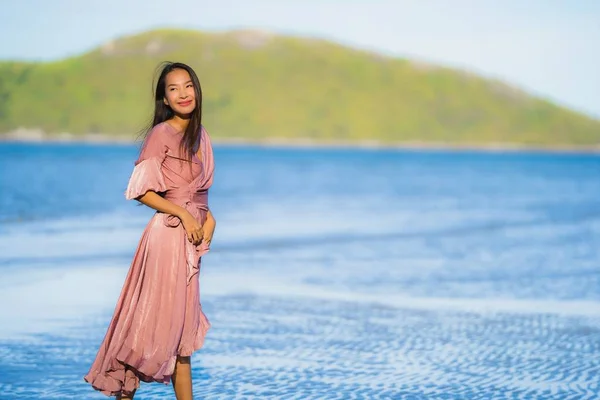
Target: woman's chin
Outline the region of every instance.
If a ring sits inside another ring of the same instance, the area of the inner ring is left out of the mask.
[[[192,115],[193,111],[193,109],[191,110],[187,110],[183,109],[185,110],[173,110],[176,116],[177,116],[182,119],[190,119]]]

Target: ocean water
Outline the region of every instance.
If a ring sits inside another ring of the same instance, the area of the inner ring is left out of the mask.
[[[204,348],[192,357],[195,396],[212,399],[600,399],[600,156],[575,154],[494,153],[329,149],[215,147],[217,169],[209,200],[218,223],[211,253],[204,257],[200,279],[203,307],[212,324]],[[140,234],[153,212],[122,197],[138,148],[131,145],[31,144],[1,143],[0,154],[0,399],[103,399],[82,380],[103,337]],[[136,399],[174,399],[170,386],[143,383]]]

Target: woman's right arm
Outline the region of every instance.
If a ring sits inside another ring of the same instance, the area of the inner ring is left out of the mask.
[[[202,239],[203,233],[201,227],[194,217],[184,208],[160,196],[157,192],[162,192],[168,189],[161,171],[162,163],[165,159],[168,148],[164,140],[163,126],[155,126],[148,134],[143,143],[141,151],[137,160],[125,194],[127,199],[135,199],[152,209],[178,217],[181,221],[189,240],[195,244],[199,244]]]
[[[137,200],[147,206],[160,212],[170,214],[175,216],[181,219],[187,210],[164,198],[153,191],[147,191],[146,193],[136,199]]]
[[[137,199],[138,201],[147,206],[160,212],[174,215],[180,219],[187,234],[188,240],[195,244],[199,244],[203,237],[203,232],[202,228],[196,219],[184,208],[164,198],[153,191],[148,191]]]

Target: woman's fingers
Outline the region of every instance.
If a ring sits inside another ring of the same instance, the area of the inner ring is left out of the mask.
[[[188,236],[191,238],[190,241],[195,244],[198,240],[199,236],[198,237],[198,233],[196,229],[192,229],[189,233]]]
[[[191,242],[196,245],[199,244],[202,239],[203,235],[202,229],[198,227],[198,228],[193,229],[190,234],[191,238]]]
[[[189,241],[196,245],[200,243],[203,239],[204,233],[202,228],[200,225],[196,224],[196,225],[191,227],[186,233]]]

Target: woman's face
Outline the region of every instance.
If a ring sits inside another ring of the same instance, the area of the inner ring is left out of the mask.
[[[176,114],[184,116],[192,113],[196,106],[196,102],[194,85],[188,72],[182,69],[175,69],[167,74],[165,83],[166,89],[164,101],[174,112]]]

